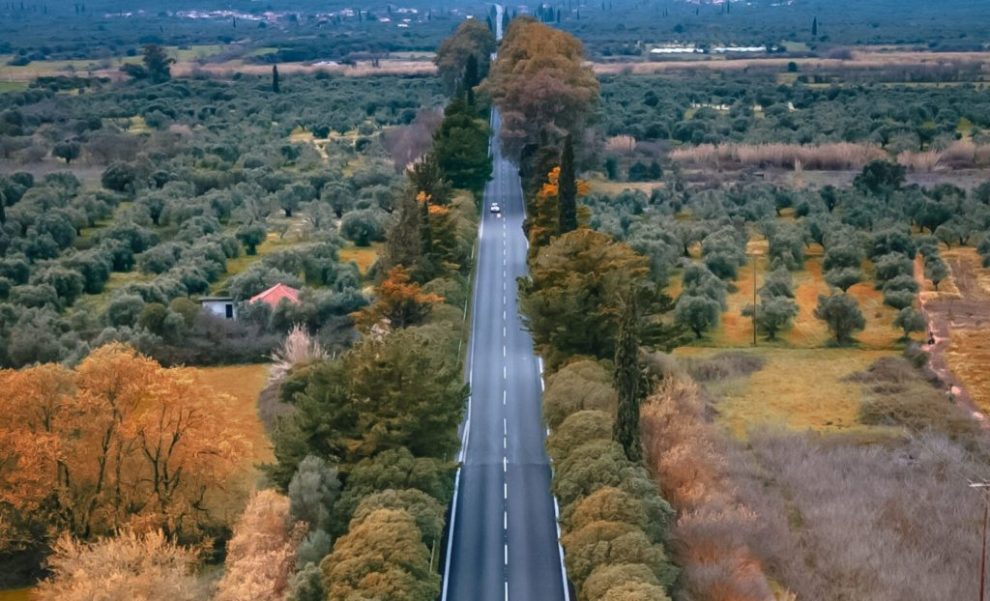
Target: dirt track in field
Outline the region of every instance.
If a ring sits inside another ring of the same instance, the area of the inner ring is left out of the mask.
[[[937,292],[924,278],[920,256],[916,264],[916,276],[924,287],[919,296],[929,325],[929,332],[934,342],[925,347],[930,354],[930,365],[946,385],[951,399],[965,408],[986,427],[990,428],[986,415],[990,406],[990,383],[987,367],[990,356],[990,289],[987,285],[990,278],[973,249],[957,249],[941,253],[950,268],[951,276],[941,283]]]

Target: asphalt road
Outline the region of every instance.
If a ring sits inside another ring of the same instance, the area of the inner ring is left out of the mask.
[[[496,137],[493,141],[493,178],[485,189],[474,295],[472,333],[468,369],[472,393],[462,436],[461,463],[452,509],[442,601],[563,601],[567,598],[554,499],[550,488],[551,472],[544,446],[545,432],[541,413],[542,369],[533,351],[531,338],[523,326],[517,310],[516,278],[525,274],[527,246],[522,229],[524,210],[518,170],[502,157]],[[497,202],[503,210],[499,216],[489,212],[490,203]],[[499,131],[498,114],[493,115],[493,131]]]

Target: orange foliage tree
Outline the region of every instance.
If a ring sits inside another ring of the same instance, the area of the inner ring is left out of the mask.
[[[296,548],[306,532],[306,523],[294,522],[290,514],[290,500],[271,489],[258,491],[251,499],[234,528],[234,533],[229,543],[224,575],[219,584],[213,601],[252,601],[260,599],[276,600],[285,598],[291,574],[296,562]]]
[[[527,213],[527,233],[530,244],[530,252],[534,257],[539,248],[547,245],[558,230],[558,223],[559,211],[558,206],[560,170],[558,165],[550,171],[540,189],[528,202]],[[590,191],[590,185],[585,180],[577,179],[577,197],[586,196]],[[586,212],[579,209],[579,217],[584,217]]]
[[[251,449],[240,420],[227,411],[233,400],[200,385],[193,369],[167,369],[124,345],[114,344],[97,349],[73,371],[56,365],[43,365],[18,371],[0,370],[0,475],[0,545],[16,546],[18,532],[44,525],[50,537],[64,532],[84,540],[129,526],[142,531],[160,528],[168,535],[192,535],[212,520],[207,508],[242,466]]]
[[[566,133],[579,134],[591,115],[598,100],[599,84],[593,72],[584,62],[584,51],[581,42],[572,35],[538,22],[530,17],[520,17],[512,21],[501,44],[498,56],[483,87],[491,96],[495,104],[502,112],[502,137],[507,151],[516,155],[528,143],[543,145],[549,140],[562,138]]]
[[[404,328],[420,322],[429,314],[433,305],[443,302],[443,297],[435,294],[425,293],[419,285],[412,281],[408,270],[402,266],[396,266],[389,271],[386,278],[377,286],[375,302],[354,315],[359,325],[367,329],[387,319],[389,326],[395,328]]]

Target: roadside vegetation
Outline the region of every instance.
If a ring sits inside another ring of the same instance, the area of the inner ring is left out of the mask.
[[[24,286],[85,252],[98,267],[109,241],[123,241],[133,270],[146,276],[130,287],[106,291],[114,265],[96,273],[93,288],[30,307],[15,291],[7,312],[47,310],[50,320],[65,319],[74,347],[55,346],[47,355],[9,354],[8,365],[42,365],[0,371],[10,395],[0,429],[6,457],[1,458],[3,557],[27,576],[37,574],[42,560],[49,576],[33,594],[39,599],[89,599],[97,588],[117,596],[222,600],[378,597],[431,600],[438,592],[444,514],[453,488],[452,461],[466,395],[461,356],[478,208],[474,193],[489,177],[487,110],[462,81],[435,120],[436,81],[397,78],[329,89],[330,79],[285,78],[224,83],[171,81],[168,64],[145,60],[134,84],[99,84],[93,107],[179,92],[208,103],[227,86],[228,102],[240,97],[245,112],[273,111],[241,122],[228,113],[210,129],[174,137],[168,153],[116,159],[97,181],[80,181],[69,172],[36,183],[27,171],[3,181],[17,196],[6,211],[5,231],[13,234],[4,265],[18,269]],[[30,226],[49,217],[31,199],[49,198],[47,208],[68,213],[81,196],[114,199],[105,214],[71,232],[69,243],[37,256],[26,253],[33,240],[52,238]],[[301,286],[300,302],[269,307],[243,303],[239,320],[209,318],[189,297],[224,291],[240,302],[277,281]],[[194,324],[223,333],[228,349],[203,342],[205,356],[174,356],[169,349],[196,348],[196,329],[181,329],[184,308]],[[203,122],[215,111],[188,102],[150,137]],[[336,95],[351,107],[331,113],[338,128],[307,122],[305,107]],[[237,363],[268,358],[275,360],[267,380],[257,367],[164,368],[157,362]],[[82,307],[100,324],[112,315],[132,321],[105,324],[117,333],[84,340]],[[293,123],[277,123],[272,102],[299,102]],[[338,250],[377,248],[361,265],[341,263]],[[216,244],[219,257],[194,287],[181,278],[213,261],[208,244]],[[450,67],[478,78],[478,51]],[[37,336],[8,320],[6,335],[26,343]],[[206,381],[239,393],[250,405],[207,388]],[[271,447],[253,414],[258,393]],[[53,121],[26,120],[25,138]],[[297,127],[316,132],[317,138],[291,141]],[[253,471],[255,461],[266,463],[261,479]],[[479,35],[463,27],[455,37]],[[78,155],[90,155],[84,139]],[[65,278],[82,277],[64,267]]]

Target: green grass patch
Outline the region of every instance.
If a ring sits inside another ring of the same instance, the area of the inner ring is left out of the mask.
[[[28,87],[27,83],[15,81],[0,81],[0,94],[23,91]],[[2,601],[3,597],[0,597],[0,601]]]
[[[809,46],[805,42],[789,41],[784,41],[779,44],[788,52],[806,52],[810,50]]]
[[[229,48],[224,45],[214,44],[212,45],[194,45],[186,47],[179,47],[171,46],[166,49],[169,55],[173,57],[178,61],[193,61],[199,59],[204,59],[221,53]]]

